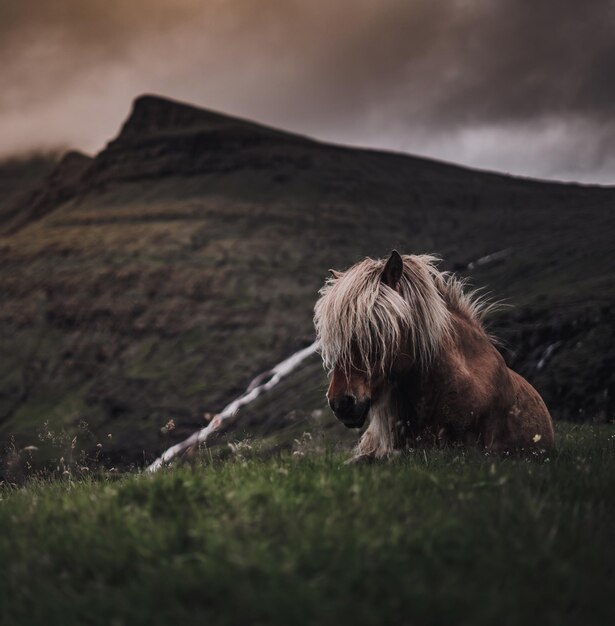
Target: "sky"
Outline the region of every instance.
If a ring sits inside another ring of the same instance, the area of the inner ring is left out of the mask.
[[[2,0],[0,12],[0,156],[51,148],[75,148],[94,154],[116,135],[136,95],[154,93],[334,142],[406,152],[487,169],[544,178],[615,184],[615,0]]]

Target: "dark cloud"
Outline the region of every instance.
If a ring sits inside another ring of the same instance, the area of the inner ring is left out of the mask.
[[[22,1],[0,3],[0,81],[0,133],[3,153],[57,142],[94,150],[115,133],[133,97],[144,91],[156,92],[333,140],[416,152],[474,165],[535,175],[615,182],[615,79],[615,3],[611,0],[497,0],[337,0],[258,0],[57,0],[53,2]]]
[[[435,118],[444,117],[454,122],[499,121],[511,122],[560,115],[578,115],[607,118],[611,116],[615,84],[609,77],[615,68],[615,4],[611,2],[578,2],[562,0],[535,0],[531,3],[507,1],[492,3],[490,8],[476,15],[465,16],[458,23],[454,39],[456,47],[447,62],[454,62],[456,56],[461,71],[451,85],[446,103],[440,99],[435,110]]]

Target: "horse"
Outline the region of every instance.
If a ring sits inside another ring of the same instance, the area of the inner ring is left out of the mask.
[[[437,266],[439,258],[429,255],[400,255],[395,249],[387,259],[366,258],[343,272],[333,270],[321,290],[314,311],[314,322],[319,349],[325,367],[329,370],[330,382],[326,396],[331,410],[347,428],[362,428],[367,419],[370,423],[360,438],[352,460],[359,461],[386,458],[403,449],[423,445],[450,445],[475,446],[493,452],[544,452],[554,449],[554,433],[552,419],[542,397],[521,375],[509,369],[484,325],[484,318],[495,306],[466,288],[465,282],[449,272],[440,271]]]

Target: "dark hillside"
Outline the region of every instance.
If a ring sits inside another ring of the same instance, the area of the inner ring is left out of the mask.
[[[20,185],[19,190],[7,199],[0,223],[0,233],[9,235],[35,220],[39,219],[62,203],[72,198],[79,192],[83,175],[93,159],[77,151],[70,151],[63,155],[49,172],[33,179],[30,185]],[[18,181],[13,181],[16,187]]]
[[[615,189],[541,182],[476,171],[414,157],[332,146],[152,96],[139,98],[118,137],[91,161],[80,157],[62,185],[39,190],[39,202],[20,205],[18,226],[0,238],[0,438],[3,446],[37,444],[40,457],[66,449],[76,432],[78,444],[94,451],[98,442],[108,463],[140,462],[202,424],[203,412],[214,412],[244,388],[250,378],[310,340],[313,304],[328,267],[343,267],[366,255],[383,255],[393,247],[409,252],[431,251],[514,307],[493,320],[508,359],[541,390],[556,416],[604,421],[613,417],[615,347],[612,322],[615,300],[615,255],[613,251]],[[305,416],[323,407],[324,374],[316,361],[249,412],[253,422],[274,423],[283,416]],[[171,416],[178,427],[168,437],[159,431]]]
[[[5,232],[5,224],[13,217],[16,212],[22,212],[31,194],[39,187],[44,184],[55,169],[59,160],[59,155],[55,153],[37,153],[0,160],[0,233]]]

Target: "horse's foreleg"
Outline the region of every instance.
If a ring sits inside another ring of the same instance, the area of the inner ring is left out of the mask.
[[[373,415],[369,426],[361,437],[355,451],[353,459],[362,459],[356,462],[364,462],[368,459],[371,460],[387,458],[393,454],[395,448],[394,443],[395,438],[392,428],[390,424],[390,420],[381,415]]]
[[[363,463],[370,462],[376,459],[378,450],[378,441],[373,426],[373,422],[372,422],[361,437],[354,451],[354,456],[347,462],[352,463]]]

